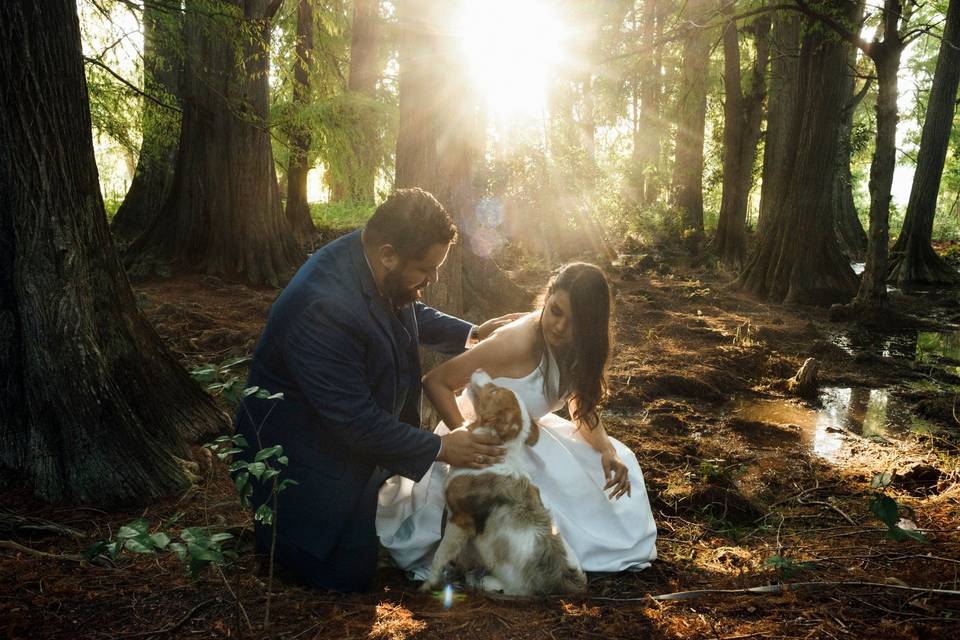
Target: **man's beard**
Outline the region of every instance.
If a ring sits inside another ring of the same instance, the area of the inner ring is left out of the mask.
[[[384,277],[383,286],[385,295],[389,298],[395,307],[404,307],[420,299],[420,294],[422,283],[411,287],[404,287],[401,282],[400,275],[401,277],[402,267],[398,267],[393,270],[387,271]]]

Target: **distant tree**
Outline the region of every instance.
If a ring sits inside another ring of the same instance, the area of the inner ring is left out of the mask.
[[[889,279],[903,289],[918,285],[957,283],[959,274],[937,255],[931,246],[932,232],[937,199],[953,122],[960,76],[960,0],[950,0],[946,15],[942,38],[924,120],[915,172],[903,227],[892,250]]]
[[[269,118],[269,42],[271,18],[281,3],[277,0],[194,0],[187,3],[185,35],[186,57],[183,89],[184,111],[174,182],[161,212],[151,227],[128,248],[124,260],[133,273],[191,270],[240,278],[252,283],[278,284],[297,268],[304,257],[282,212],[270,141]]]
[[[796,98],[795,105],[789,109],[790,120],[776,122],[777,126],[786,126],[786,131],[777,131],[774,137],[786,143],[783,147],[767,146],[767,154],[773,149],[785,164],[777,171],[765,164],[764,184],[767,208],[757,248],[736,282],[743,290],[775,302],[822,304],[848,301],[856,290],[857,282],[849,262],[840,250],[834,232],[830,198],[841,111],[837,107],[842,99],[846,54],[842,41],[825,29],[812,27],[809,17],[801,42],[796,83],[788,77],[777,78],[771,88],[771,108],[785,97],[778,95],[775,102],[773,91],[785,91]],[[847,20],[854,15],[856,3],[849,0],[831,2],[834,11]],[[788,22],[782,23],[774,38],[792,28]]]
[[[722,198],[717,230],[711,249],[726,264],[739,267],[744,259],[746,251],[745,228],[749,193],[753,180],[753,168],[760,136],[766,87],[766,72],[769,50],[770,17],[762,14],[752,22],[748,30],[753,34],[755,56],[745,92],[741,77],[740,46],[736,22],[732,19],[725,23],[723,37],[724,59],[724,133]],[[734,1],[726,0],[722,6],[722,13],[729,18],[733,16]]]
[[[400,119],[397,142],[395,187],[417,186],[432,192],[445,206],[459,226],[462,235],[460,243],[452,248],[438,283],[428,289],[429,302],[441,310],[478,319],[497,313],[522,309],[527,303],[526,296],[488,256],[472,251],[470,229],[477,204],[473,181],[484,134],[480,126],[481,118],[476,106],[479,102],[467,83],[458,43],[444,26],[451,22],[450,7],[426,0],[406,0],[397,4],[400,26]]]
[[[631,160],[632,199],[638,204],[649,205],[657,200],[662,177],[657,175],[661,145],[661,134],[662,124],[661,115],[662,81],[658,59],[663,45],[657,42],[661,35],[666,3],[661,0],[644,0],[641,21],[641,55],[639,63],[639,88],[637,92],[639,100],[639,112],[634,134],[634,145]]]
[[[290,226],[301,238],[308,237],[316,232],[309,208],[307,197],[307,180],[311,165],[311,147],[312,137],[310,128],[305,121],[293,122],[290,134],[290,155],[287,176],[287,195],[285,216]],[[313,27],[314,15],[310,0],[299,0],[297,11],[297,34],[295,50],[293,85],[293,103],[302,110],[307,107],[310,99],[310,69],[314,58]]]
[[[359,115],[354,126],[356,132],[350,140],[354,169],[334,184],[334,199],[371,203],[375,200],[374,186],[379,162],[378,154],[374,151],[379,148],[379,144],[370,144],[378,138],[377,122],[372,116],[376,94],[376,86],[380,73],[378,66],[380,62],[379,51],[379,16],[380,0],[354,0],[351,29],[350,58],[347,89],[354,97],[355,109]]]
[[[143,31],[143,78],[144,94],[142,112],[142,141],[137,166],[130,186],[111,223],[111,229],[116,239],[128,243],[146,230],[157,215],[172,185],[179,135],[180,118],[179,83],[181,61],[179,47],[181,40],[181,22],[179,14],[162,8],[156,4],[148,2],[143,5],[142,19]]]
[[[713,33],[703,27],[715,7],[714,0],[689,0],[684,6],[683,17],[687,21],[686,31],[683,37],[683,60],[680,85],[677,90],[676,115],[676,148],[671,190],[672,194],[671,202],[679,212],[683,232],[692,234],[690,240],[699,241],[704,235],[703,206],[704,133],[706,122],[706,102],[709,59]]]
[[[188,440],[228,426],[208,396],[182,370],[139,311],[112,244],[98,184],[76,6],[74,0],[10,0],[0,4],[0,195],[0,214],[0,466],[44,500],[100,504],[143,503],[182,488],[187,483],[179,458],[189,458]]]

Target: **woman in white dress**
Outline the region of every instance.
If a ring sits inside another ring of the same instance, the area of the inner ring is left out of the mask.
[[[599,417],[599,406],[606,393],[605,373],[610,351],[610,292],[605,276],[597,266],[575,262],[562,268],[549,282],[541,309],[521,316],[469,350],[439,366],[424,377],[424,389],[443,421],[436,429],[439,436],[449,432],[447,425],[467,425],[474,417],[469,394],[454,395],[466,386],[473,371],[483,368],[498,384],[519,393],[542,432],[536,446],[526,449],[528,472],[567,543],[572,547],[585,572],[609,572],[644,569],[656,556],[656,529],[637,458],[625,445],[607,435]],[[391,477],[380,490],[376,524],[378,536],[398,566],[424,580],[440,538],[444,501],[443,487],[449,466],[438,462],[417,482],[398,476]],[[572,422],[553,414],[566,403]],[[481,465],[495,460],[476,460]]]

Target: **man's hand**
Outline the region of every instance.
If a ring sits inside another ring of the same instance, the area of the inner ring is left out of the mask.
[[[505,450],[499,446],[501,442],[497,437],[470,432],[464,426],[441,437],[442,447],[438,460],[448,463],[452,466],[480,469],[502,461]]]
[[[497,329],[526,315],[529,312],[522,312],[509,314],[488,320],[479,326],[479,332],[478,339],[482,341],[491,335]]]
[[[604,473],[604,477],[607,481],[603,491],[611,490],[608,497],[612,500],[621,498],[624,494],[631,496],[631,486],[629,478],[629,471],[619,458],[615,451],[611,448],[608,452],[603,453],[601,460]]]

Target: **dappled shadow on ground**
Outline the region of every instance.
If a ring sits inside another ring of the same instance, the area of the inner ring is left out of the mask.
[[[626,259],[610,270],[616,283],[618,343],[611,371],[611,397],[604,417],[609,431],[637,452],[659,527],[658,560],[647,571],[594,578],[586,596],[519,601],[464,594],[447,610],[439,598],[421,594],[398,570],[383,568],[370,594],[346,596],[306,589],[281,573],[275,579],[269,629],[259,628],[266,609],[266,563],[251,551],[250,518],[238,505],[224,466],[197,451],[199,481],[185,494],[137,511],[115,512],[38,505],[21,494],[6,495],[0,535],[34,551],[8,546],[0,552],[0,635],[12,638],[252,637],[303,638],[630,638],[652,636],[668,638],[878,638],[953,637],[958,631],[960,598],[901,587],[957,589],[960,572],[960,524],[955,407],[960,381],[948,347],[930,357],[931,338],[894,340],[828,321],[826,310],[767,305],[724,289],[724,274],[654,258]],[[252,289],[211,277],[196,276],[136,284],[139,303],[160,334],[188,367],[250,354],[277,290]],[[140,515],[156,523],[183,513],[176,526],[207,526],[239,536],[239,564],[191,580],[175,557],[123,555],[116,563],[99,566],[80,562],[74,555]],[[893,295],[901,309],[936,320],[922,331],[950,333],[960,320],[955,293],[934,297]],[[809,356],[819,359],[822,388],[849,390],[806,402],[786,395],[784,383]],[[880,492],[897,500],[902,527],[918,527],[929,542],[894,541],[869,507]],[[780,582],[816,582],[820,585],[774,594],[707,593],[696,599],[657,601],[650,596],[680,591],[737,589]],[[9,512],[75,527],[76,537],[10,524]],[[547,273],[526,271],[520,280],[532,286],[544,282]],[[885,472],[889,486],[873,487],[870,482]],[[820,427],[822,414],[836,419]],[[887,413],[877,416],[880,396]],[[890,586],[857,586],[858,581]]]

